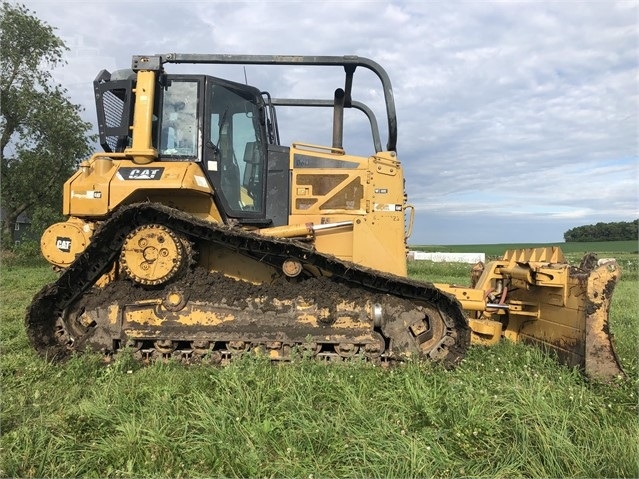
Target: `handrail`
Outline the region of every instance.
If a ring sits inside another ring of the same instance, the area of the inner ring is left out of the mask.
[[[376,152],[381,152],[382,150],[378,124],[374,112],[365,104],[358,101],[351,101],[350,108],[354,108],[363,112],[367,117],[370,123],[374,147]],[[315,107],[333,107],[334,103],[330,100],[308,99],[294,99],[272,98],[271,103],[275,106]]]

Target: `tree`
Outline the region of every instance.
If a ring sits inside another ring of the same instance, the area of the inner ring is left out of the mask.
[[[564,233],[564,241],[569,242],[608,241],[622,241],[637,240],[639,235],[639,219],[632,222],[616,222],[606,223],[600,222],[594,225],[586,225],[577,227],[570,229]]]
[[[54,82],[50,71],[64,63],[63,54],[67,49],[63,41],[55,35],[53,28],[42,21],[23,5],[13,5],[5,1],[0,6],[0,141],[1,202],[5,216],[2,226],[2,246],[11,245],[11,234],[18,216],[24,212],[31,214],[61,210],[61,193],[63,184],[77,166],[78,162],[90,154],[93,137],[87,136],[92,124],[83,121],[80,116],[81,107],[72,103],[67,97],[67,90]]]

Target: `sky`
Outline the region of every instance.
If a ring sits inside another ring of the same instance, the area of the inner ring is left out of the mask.
[[[365,56],[381,64],[391,77],[398,118],[398,156],[403,164],[409,201],[417,210],[410,244],[563,243],[563,233],[573,227],[600,222],[631,221],[639,217],[638,191],[639,169],[639,1],[329,1],[107,1],[29,0],[21,2],[52,27],[68,46],[65,66],[52,72],[74,102],[85,107],[84,119],[95,123],[92,82],[100,70],[129,69],[132,54],[189,53]],[[343,87],[343,73],[320,68],[236,66],[198,68],[166,65],[167,72],[201,72],[251,84],[278,97],[332,98],[334,88]],[[283,142],[299,141],[330,144],[330,112],[313,109],[290,111],[277,111]],[[380,125],[383,145],[387,136],[381,89],[373,74],[356,71],[352,97],[373,107]],[[372,155],[370,132],[361,112],[347,111],[344,144],[348,154]]]

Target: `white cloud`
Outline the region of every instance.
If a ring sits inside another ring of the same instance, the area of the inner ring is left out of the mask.
[[[517,228],[543,240],[561,240],[561,232],[580,223],[637,218],[637,179],[639,117],[637,23],[639,5],[635,2],[416,2],[333,1],[317,2],[278,1],[260,2],[74,2],[26,1],[26,5],[55,27],[71,48],[66,68],[55,72],[75,102],[85,104],[88,119],[93,120],[92,80],[100,69],[128,68],[132,54],[173,52],[332,55],[355,54],[372,58],[384,66],[391,76],[398,110],[399,131],[398,152],[406,171],[409,198],[418,208],[415,242],[476,242],[497,232],[506,243],[519,234],[513,230],[514,218],[521,216]],[[248,81],[278,96],[330,97],[341,81],[324,70],[309,74],[308,68],[266,69],[247,67]],[[281,112],[285,139],[330,141],[330,133],[317,134],[314,130],[327,122],[317,109],[301,119]],[[385,141],[382,95],[371,75],[355,75],[355,98],[374,106]],[[217,75],[244,82],[244,70],[240,67],[210,68]],[[358,137],[367,128],[355,126],[356,139],[345,138],[346,147],[367,148],[371,141]],[[535,230],[521,225],[536,224]]]

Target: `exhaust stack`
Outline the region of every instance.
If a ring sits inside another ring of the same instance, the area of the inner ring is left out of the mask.
[[[332,147],[335,148],[343,149],[343,139],[344,117],[345,93],[343,89],[339,88],[335,90],[334,99],[333,131],[333,136]]]

